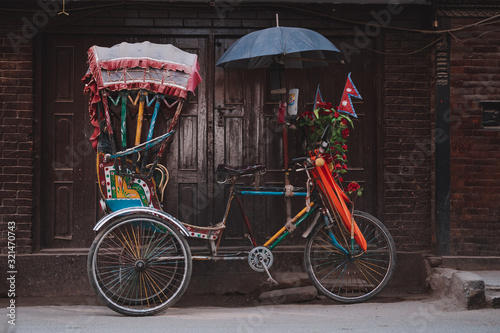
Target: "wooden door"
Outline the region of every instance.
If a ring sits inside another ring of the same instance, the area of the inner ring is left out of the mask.
[[[203,80],[197,88],[196,93],[185,106],[176,129],[174,140],[166,153],[165,162],[170,174],[170,178],[164,200],[165,210],[183,221],[191,224],[204,226],[209,225],[212,219],[212,201],[209,192],[208,160],[210,159],[211,150],[207,141],[207,115],[208,109],[207,105],[208,87],[212,86],[207,80],[207,74],[214,65],[207,62],[207,38],[176,38],[169,42],[185,51],[197,54],[200,66],[200,74]]]
[[[262,69],[252,70],[243,70],[239,69],[225,70],[216,67],[215,72],[214,113],[214,169],[221,163],[237,166],[266,163],[265,141],[275,134],[266,132],[265,101],[265,94],[266,71]],[[245,232],[236,202],[234,202],[229,216],[230,222],[224,231],[225,245],[242,245],[248,242],[245,238]],[[246,197],[243,200],[247,215],[252,223],[252,227],[257,234],[262,232],[261,225],[253,222],[265,218],[264,207],[265,201],[260,198]],[[228,186],[216,184],[214,188],[214,214],[218,219],[222,219],[228,194]],[[217,38],[215,42],[215,60],[219,59],[226,50],[237,39],[229,38]],[[252,179],[240,179],[239,184],[251,183]],[[256,211],[259,206],[261,211]],[[270,178],[267,174],[266,179]]]
[[[93,131],[88,114],[88,102],[83,93],[83,86],[80,80],[87,70],[87,50],[91,45],[109,46],[126,41],[132,43],[146,41],[161,43],[170,43],[188,52],[198,53],[201,77],[205,79],[207,68],[206,58],[207,50],[206,38],[186,37],[178,37],[99,35],[93,36],[54,34],[45,37],[43,45],[42,78],[41,137],[39,137],[41,152],[41,207],[40,212],[41,248],[84,248],[89,247],[94,237],[93,227],[100,216],[97,206],[100,195],[96,185],[95,153],[88,140]],[[166,211],[189,223],[207,225],[212,203],[208,198],[207,160],[207,115],[206,91],[207,83],[204,79],[197,89],[196,94],[185,106],[173,141],[161,162],[166,165],[170,173],[170,179],[163,203]],[[167,124],[163,124],[159,121],[156,127],[159,131],[166,130]]]
[[[44,44],[43,62],[42,97],[43,104],[41,112],[41,196],[40,200],[41,210],[41,222],[42,248],[77,248],[88,247],[94,236],[92,229],[96,219],[95,153],[88,140],[93,129],[88,120],[88,113],[80,79],[86,71],[86,60],[85,39],[80,36],[59,35],[46,37]]]

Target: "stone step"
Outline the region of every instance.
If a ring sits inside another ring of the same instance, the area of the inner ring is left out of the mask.
[[[500,271],[500,256],[441,256],[441,267],[452,268],[457,270],[468,271],[477,271],[488,270],[492,271],[496,270]]]
[[[265,304],[283,304],[301,302],[305,302],[314,300],[318,297],[318,293],[315,287],[311,286],[304,287],[300,287],[281,289],[268,291],[263,293],[259,296],[259,301]]]
[[[428,280],[429,286],[432,291],[442,297],[448,297],[456,299],[463,307],[469,310],[484,308],[486,305],[485,290],[485,284],[483,279],[478,275],[471,272],[459,271],[449,268],[433,268]]]
[[[500,309],[500,291],[494,291],[487,289],[485,295],[486,295],[486,299],[487,307],[495,308],[496,309]]]

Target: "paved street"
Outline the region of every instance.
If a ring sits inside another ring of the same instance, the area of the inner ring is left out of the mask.
[[[16,326],[8,325],[4,317],[4,321],[0,326],[0,332],[38,333],[69,332],[73,333],[90,332],[206,332],[259,332],[288,333],[333,332],[342,331],[367,332],[500,332],[500,310],[490,309],[474,310],[470,311],[459,309],[456,304],[447,301],[432,299],[426,296],[421,296],[403,300],[380,303],[374,302],[352,305],[344,305],[327,302],[318,302],[285,305],[231,306],[187,306],[171,308],[161,315],[143,318],[121,316],[103,306],[87,305],[41,306],[19,307],[17,311]]]

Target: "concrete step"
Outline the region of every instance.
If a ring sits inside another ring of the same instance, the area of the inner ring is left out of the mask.
[[[429,288],[437,295],[444,297],[451,297],[457,300],[465,309],[479,309],[487,307],[500,308],[500,257],[460,257],[448,256],[446,257],[428,257],[427,260],[429,272],[429,276],[427,280]]]

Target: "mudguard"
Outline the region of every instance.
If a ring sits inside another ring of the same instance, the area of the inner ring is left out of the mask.
[[[129,207],[111,213],[107,215],[100,219],[94,227],[93,230],[97,232],[104,226],[115,218],[127,215],[133,215],[142,213],[151,215],[156,216],[161,218],[167,222],[172,224],[180,231],[183,236],[190,236],[185,226],[178,220],[174,217],[169,214],[159,210],[153,208],[147,207]]]

